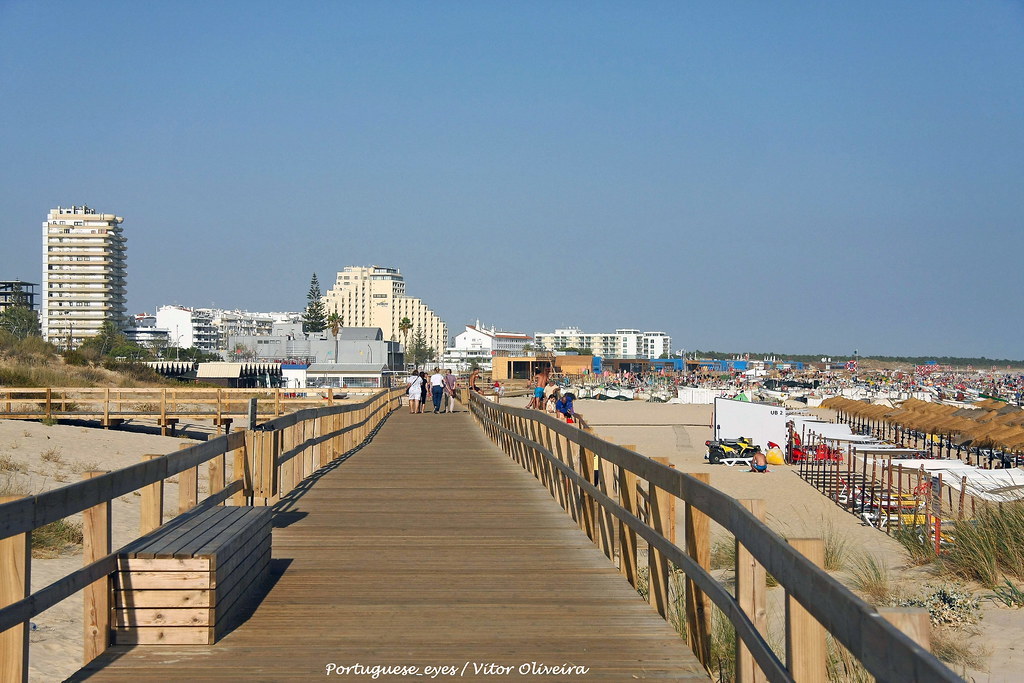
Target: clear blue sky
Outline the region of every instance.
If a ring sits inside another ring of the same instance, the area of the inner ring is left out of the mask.
[[[61,2],[0,0],[0,279],[40,280],[41,224],[49,207],[82,203],[124,216],[129,248],[129,310],[137,313],[170,303],[269,310],[300,310],[314,270],[327,286],[345,264],[401,267],[412,295],[421,297],[456,330],[475,319],[530,333],[573,324],[595,332],[624,326],[667,331],[677,348],[822,353],[978,355],[1024,359],[1024,5],[1020,2],[426,2]]]

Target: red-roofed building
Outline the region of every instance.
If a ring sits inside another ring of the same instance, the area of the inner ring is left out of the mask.
[[[533,338],[525,333],[503,331],[492,327],[488,328],[477,321],[477,325],[465,325],[465,331],[455,336],[454,345],[446,351],[446,360],[451,364],[468,367],[474,360],[484,369],[489,369],[492,357],[521,356],[525,354],[524,346],[533,342]]]

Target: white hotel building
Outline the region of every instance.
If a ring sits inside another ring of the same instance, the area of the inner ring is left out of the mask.
[[[327,315],[337,311],[344,327],[381,327],[384,339],[410,344],[416,331],[422,332],[429,346],[440,356],[448,344],[447,327],[443,320],[418,298],[407,296],[404,279],[397,268],[374,266],[346,266],[337,276],[334,286],[325,294],[324,301]],[[403,318],[408,318],[413,326],[406,340],[398,327]]]
[[[613,333],[584,333],[579,327],[566,327],[547,333],[539,332],[535,334],[537,349],[552,352],[568,348],[590,349],[594,355],[604,358],[620,358],[624,359],[639,358],[656,359],[671,352],[671,337],[660,331],[642,332],[637,329],[618,329]]]
[[[101,214],[84,205],[52,209],[42,225],[43,244],[41,326],[43,337],[51,342],[76,347],[87,338],[95,336],[106,319],[121,327],[126,323],[126,240],[122,233],[122,218],[113,214]]]

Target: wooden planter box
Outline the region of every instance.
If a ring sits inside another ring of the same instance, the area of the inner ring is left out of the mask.
[[[121,550],[113,583],[115,597],[113,623],[115,644],[211,644],[232,628],[248,598],[263,585],[268,574],[271,551],[271,509],[263,507],[214,507],[197,513],[180,516]]]

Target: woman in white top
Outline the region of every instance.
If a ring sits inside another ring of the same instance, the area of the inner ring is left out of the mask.
[[[422,388],[423,380],[417,373],[413,373],[407,380],[409,386],[407,395],[410,406],[410,413],[415,415],[418,411],[422,396]]]

